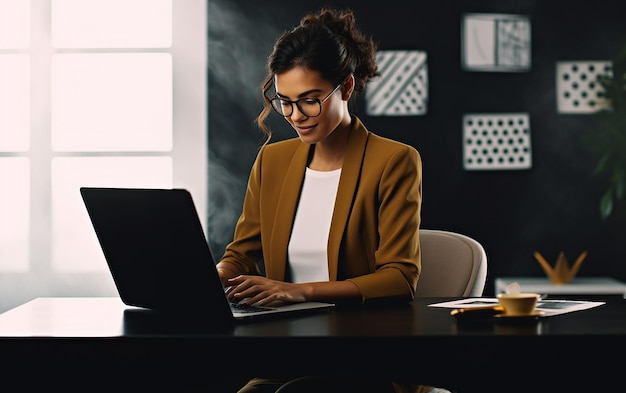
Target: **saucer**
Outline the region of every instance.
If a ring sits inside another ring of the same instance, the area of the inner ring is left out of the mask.
[[[494,315],[495,318],[520,319],[524,319],[537,318],[545,314],[545,312],[540,310],[534,310],[532,313],[524,315],[508,315],[504,313]]]

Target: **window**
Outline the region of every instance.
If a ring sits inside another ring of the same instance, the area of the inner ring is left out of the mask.
[[[113,296],[117,294],[78,191],[79,186],[97,186],[186,188],[192,193],[201,219],[206,217],[207,152],[206,107],[206,18],[206,2],[199,0],[179,1],[165,0],[4,0],[0,2],[0,311],[39,296]]]

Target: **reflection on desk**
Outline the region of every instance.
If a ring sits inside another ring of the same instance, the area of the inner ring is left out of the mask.
[[[540,386],[565,391],[569,388],[579,391],[584,387],[611,388],[621,384],[621,363],[606,353],[626,354],[626,301],[620,296],[587,297],[580,299],[603,301],[607,303],[595,308],[538,320],[535,324],[459,323],[447,309],[427,306],[447,298],[422,298],[408,304],[365,307],[340,307],[313,314],[264,319],[236,326],[229,331],[215,332],[181,320],[165,320],[131,312],[116,298],[39,298],[0,315],[0,360],[8,367],[2,379],[17,379],[28,388],[41,388],[36,385],[45,380],[45,386],[81,390],[97,381],[105,388],[119,390],[119,381],[124,380],[124,390],[178,391],[212,381],[274,374],[279,371],[285,374],[335,374],[362,375],[365,370],[397,380],[407,379],[433,385],[457,388],[460,393],[478,391],[515,391],[514,387],[490,386],[497,379],[486,376],[501,375],[511,365],[527,366],[527,359],[538,357],[539,369],[567,378],[549,379]],[[522,383],[517,388],[531,388]]]

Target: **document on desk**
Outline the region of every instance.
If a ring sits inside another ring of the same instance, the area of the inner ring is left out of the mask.
[[[546,317],[564,314],[576,311],[586,310],[603,305],[606,302],[571,300],[543,299],[536,304],[536,310],[541,312],[540,316]],[[436,307],[456,309],[482,308],[493,307],[498,307],[499,305],[497,298],[482,297],[484,298],[467,298],[456,300],[429,304],[429,307]]]

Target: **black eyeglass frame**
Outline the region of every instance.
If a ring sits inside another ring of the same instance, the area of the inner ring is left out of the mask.
[[[311,98],[307,97],[301,98],[295,101],[292,101],[281,98],[276,94],[270,101],[272,107],[280,116],[285,117],[290,117],[293,113],[293,104],[297,104],[296,105],[299,111],[303,114],[308,117],[317,117],[321,115],[322,109],[322,104],[326,101],[340,88],[343,82],[335,87],[327,96],[320,100],[319,98]],[[301,101],[305,101],[316,102],[319,108],[319,112],[315,115],[311,115],[307,113],[303,109],[300,104]],[[290,110],[289,114],[284,114],[281,110],[277,109],[276,105],[280,105],[280,107],[284,107],[287,104],[289,104]],[[278,104],[273,104],[278,101]]]

